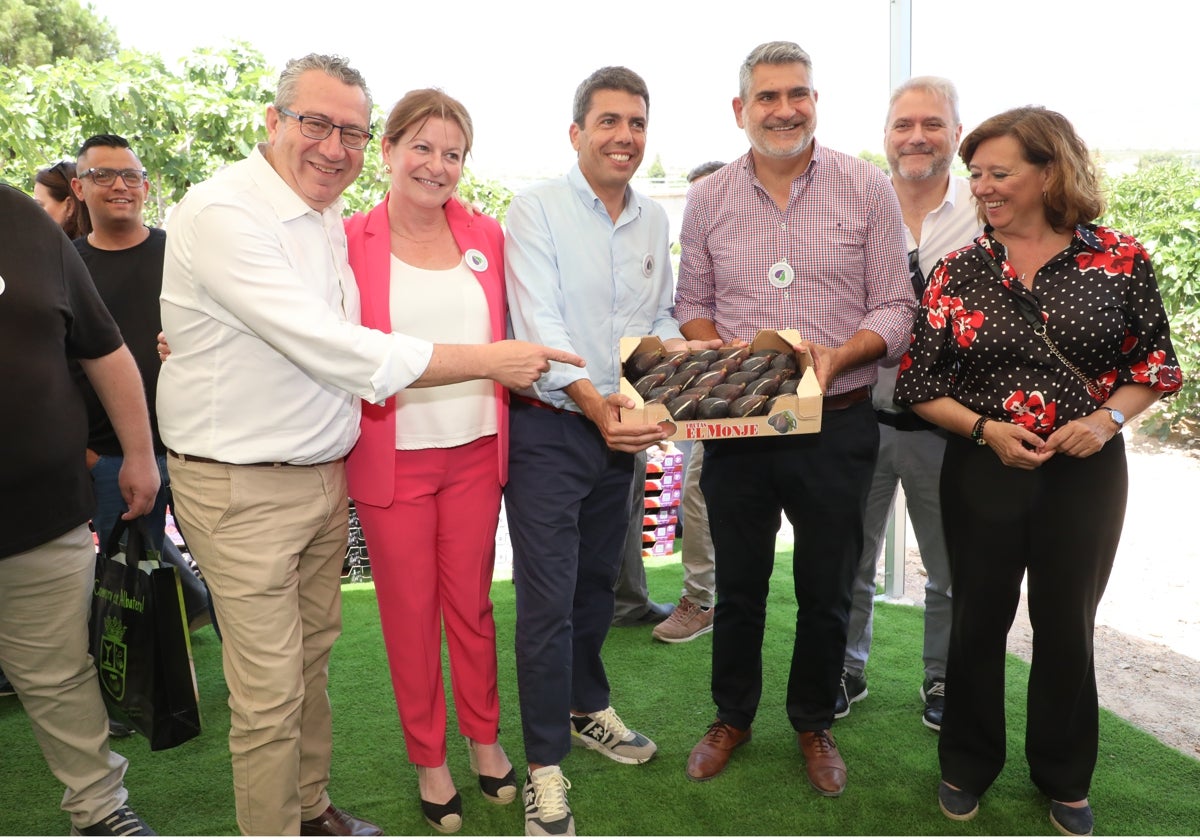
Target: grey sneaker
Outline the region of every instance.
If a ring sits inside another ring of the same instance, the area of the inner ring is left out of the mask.
[[[523,790],[523,798],[525,809],[525,836],[575,836],[575,829],[573,816],[568,803],[566,792],[572,785],[562,774],[559,765],[550,765],[531,771],[528,775]]]
[[[713,627],[714,612],[712,608],[703,608],[683,596],[668,618],[656,626],[652,632],[652,637],[659,641],[669,643],[682,643],[690,641],[712,631]]]
[[[600,752],[615,761],[626,764],[640,764],[650,760],[656,754],[657,746],[644,735],[627,728],[611,706],[603,710],[583,715],[571,715],[572,736],[586,747]]]
[[[922,686],[920,694],[924,703],[923,722],[926,726],[935,731],[940,731],[945,703],[945,679],[926,679]]]
[[[107,817],[92,825],[82,828],[72,827],[71,836],[156,836],[156,832],[150,829],[132,809],[123,805]]]

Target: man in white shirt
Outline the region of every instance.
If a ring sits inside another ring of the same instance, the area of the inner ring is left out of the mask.
[[[835,706],[835,718],[848,716],[851,704],[868,696],[864,670],[870,649],[877,563],[890,511],[901,482],[927,577],[925,593],[923,722],[935,731],[940,729],[945,689],[945,671],[951,624],[950,569],[942,527],[939,486],[946,432],[893,403],[897,364],[881,365],[872,397],[879,425],[880,445],[864,520],[864,548],[854,585],[841,687]],[[967,180],[949,172],[961,135],[957,92],[950,80],[925,75],[909,79],[893,92],[885,129],[885,149],[903,216],[914,289],[919,299],[931,270],[943,255],[969,245],[982,231]]]
[[[231,708],[230,744],[239,828],[249,835],[381,834],[379,829],[332,806],[327,793],[331,748],[331,713],[326,689],[329,653],[341,627],[340,573],[349,535],[344,458],[358,436],[361,398],[378,402],[400,389],[489,377],[508,387],[528,387],[554,360],[581,365],[578,356],[518,341],[479,345],[441,345],[360,327],[358,291],[347,258],[340,194],[360,173],[370,134],[371,99],[361,75],[338,57],[311,55],[288,63],[267,114],[268,142],[188,193],[169,219],[162,299],[163,328],[173,351],[159,378],[158,409],[180,527],[212,591],[224,643],[223,654]]]

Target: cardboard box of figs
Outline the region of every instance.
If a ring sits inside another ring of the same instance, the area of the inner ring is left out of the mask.
[[[636,408],[622,410],[622,421],[662,425],[668,432],[668,440],[704,440],[716,438],[765,437],[820,432],[823,398],[809,354],[792,351],[800,336],[796,330],[761,330],[749,346],[740,350],[730,347],[703,353],[668,353],[657,337],[622,337],[619,350],[624,376],[620,384],[621,392],[634,400]]]

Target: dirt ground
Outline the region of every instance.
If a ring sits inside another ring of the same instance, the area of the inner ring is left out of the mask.
[[[1122,540],[1113,572],[1099,611],[1095,640],[1095,661],[1100,705],[1186,754],[1200,760],[1200,542],[1194,535],[1194,495],[1200,488],[1200,451],[1164,446],[1126,430],[1130,478],[1130,492]],[[924,571],[911,529],[907,533],[904,602],[923,603]],[[1032,636],[1023,599],[1009,638],[1009,651],[1029,661]]]

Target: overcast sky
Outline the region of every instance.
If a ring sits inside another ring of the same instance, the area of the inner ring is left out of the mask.
[[[200,46],[220,46],[229,39],[247,40],[275,66],[311,51],[343,54],[365,74],[376,100],[385,110],[408,89],[436,85],[465,103],[476,125],[475,149],[468,165],[483,178],[561,174],[574,160],[567,136],[574,87],[593,70],[608,64],[624,64],[646,77],[651,95],[647,164],[658,154],[669,171],[683,170],[708,159],[732,160],[748,148],[730,109],[740,63],[759,42],[779,39],[796,41],[812,55],[818,100],[818,140],[846,152],[880,151],[889,91],[890,0],[704,2],[673,0],[598,5],[549,0],[462,0],[456,3],[366,2],[277,4],[242,0],[210,0],[171,8],[150,0],[91,0],[91,7],[115,26],[123,45],[175,58]],[[912,73],[947,75],[959,85],[965,131],[990,115],[1017,105],[1040,104],[1064,112],[1092,148],[1115,152],[1128,149],[1200,149],[1200,88],[1195,70],[1200,3],[1163,0],[1066,2],[1055,0],[912,0]]]

